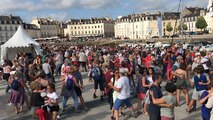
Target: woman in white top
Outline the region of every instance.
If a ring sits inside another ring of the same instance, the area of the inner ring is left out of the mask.
[[[47,93],[48,100],[44,102],[46,102],[47,103],[50,110],[50,115],[49,113],[50,120],[57,120],[57,116],[59,111],[58,98],[58,96],[56,92],[55,91],[55,85],[52,83],[50,83],[47,87],[48,95]]]

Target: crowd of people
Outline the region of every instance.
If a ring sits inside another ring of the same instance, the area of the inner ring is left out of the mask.
[[[187,106],[186,111],[189,113],[196,110],[196,102],[202,105],[201,112],[203,120],[213,119],[211,115],[211,110],[213,106],[213,85],[212,81],[213,71],[212,67],[213,53],[208,51],[199,51],[199,49],[183,49],[182,45],[172,45],[166,48],[146,48],[143,46],[130,47],[126,46],[121,47],[117,46],[71,46],[67,45],[57,46],[42,45],[42,55],[38,55],[33,59],[29,59],[25,53],[19,52],[12,61],[5,59],[2,66],[2,77],[8,84],[4,92],[8,93],[11,89],[8,105],[14,105],[16,115],[22,112],[25,101],[28,109],[32,109],[32,116],[41,120],[56,120],[60,118],[59,111],[63,112],[67,110],[67,100],[71,97],[73,98],[75,111],[77,113],[81,112],[78,101],[79,100],[84,110],[88,111],[82,92],[85,86],[81,73],[88,72],[88,82],[94,82],[94,87],[93,98],[95,99],[99,97],[101,102],[107,101],[110,106],[112,120],[119,120],[119,117],[126,116],[122,109],[126,107],[131,111],[131,117],[136,117],[142,113],[149,116],[150,120],[175,120],[174,108],[186,104]],[[131,102],[131,97],[137,97],[138,103],[135,109]],[[62,86],[58,88],[60,92],[56,91],[56,81],[62,82]],[[185,98],[185,103],[180,98],[182,91]],[[163,95],[161,87],[163,86],[167,93]],[[60,95],[62,98],[62,106],[59,106],[59,102]],[[189,93],[191,88],[193,91],[191,99]],[[98,89],[100,90],[100,95],[96,94]],[[164,84],[161,86],[162,80]]]

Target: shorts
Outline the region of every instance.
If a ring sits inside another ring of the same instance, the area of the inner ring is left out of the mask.
[[[48,106],[50,110],[50,112],[59,112],[59,105],[54,105],[56,106]]]
[[[193,90],[192,99],[197,100],[199,100],[200,97],[205,90],[198,91],[195,89]]]
[[[8,81],[9,77],[10,77],[10,73],[4,73],[3,75],[3,79],[7,81]]]
[[[130,98],[123,99],[123,100],[117,98],[115,102],[114,107],[115,110],[119,110],[120,106],[121,107],[124,103],[128,108],[132,106],[131,101],[130,103]]]
[[[94,89],[98,89],[98,85],[100,90],[100,91],[104,91],[104,87],[103,82],[102,80],[94,80]]]
[[[80,88],[75,86],[74,87],[75,91],[77,96],[80,97],[78,96],[82,96],[82,92]]]
[[[176,85],[177,89],[183,90],[187,89],[187,81],[185,80],[177,80]]]
[[[86,62],[80,61],[79,62],[80,66],[85,67],[86,66]]]
[[[146,94],[142,93],[138,93],[137,95],[140,100],[141,98],[141,100],[145,98]]]

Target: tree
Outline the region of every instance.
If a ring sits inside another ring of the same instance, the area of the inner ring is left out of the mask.
[[[170,22],[169,22],[166,27],[166,29],[169,33],[170,32],[173,30],[173,27],[172,27]]]
[[[178,27],[179,32],[180,31],[183,30],[187,30],[188,29],[187,25],[182,22],[181,21]]]
[[[196,28],[199,29],[203,30],[204,29],[208,26],[206,21],[203,16],[202,16],[198,18],[196,22]]]

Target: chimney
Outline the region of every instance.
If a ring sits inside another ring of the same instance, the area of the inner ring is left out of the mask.
[[[11,15],[10,13],[9,18],[12,19],[12,14]]]

